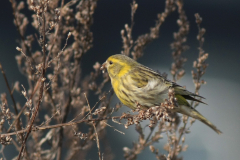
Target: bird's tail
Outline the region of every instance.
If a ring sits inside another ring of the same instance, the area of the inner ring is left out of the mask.
[[[202,115],[195,109],[188,107],[190,106],[181,105],[177,107],[180,107],[176,110],[179,112],[186,115],[194,118],[199,120],[210,127],[211,128],[216,132],[219,134],[223,133],[214,125]]]

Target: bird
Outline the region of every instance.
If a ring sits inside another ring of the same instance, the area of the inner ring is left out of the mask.
[[[148,109],[154,106],[158,106],[165,101],[168,97],[168,93],[169,89],[173,88],[178,106],[171,111],[186,115],[199,120],[214,130],[216,133],[221,134],[222,132],[214,125],[194,108],[191,106],[187,100],[198,101],[196,102],[205,103],[195,98],[196,97],[205,98],[201,96],[191,92],[187,90],[183,87],[174,82],[167,79],[157,72],[139,63],[133,59],[129,57],[122,54],[116,54],[111,56],[102,64],[101,69],[106,69],[110,78],[113,89],[116,95],[123,104],[128,107],[134,110],[140,103],[141,109]]]

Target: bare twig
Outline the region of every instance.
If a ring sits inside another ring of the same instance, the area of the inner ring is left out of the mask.
[[[9,133],[11,130],[13,126],[17,121],[17,119],[19,119],[21,115],[26,108],[27,107],[27,103],[25,103],[25,104],[20,111],[15,119],[10,126],[7,131]],[[37,90],[39,86],[39,83],[41,79],[39,79],[36,84],[34,88],[34,90],[31,95],[29,99],[30,101],[32,99]]]
[[[205,32],[205,29],[200,27],[200,25],[202,21],[202,19],[199,14],[195,14],[196,20],[196,21],[198,28],[199,32],[197,38],[199,42],[199,55],[198,60],[199,66],[195,60],[193,67],[197,69],[197,73],[194,73],[194,71],[192,71],[192,76],[194,81],[195,87],[195,93],[198,94],[199,94],[199,91],[201,84],[207,83],[204,80],[204,83],[201,83],[201,78],[205,72],[206,68],[207,68],[207,64],[205,64],[205,60],[207,59],[208,56],[209,55],[207,54],[204,55],[204,52],[202,48],[204,40],[203,36]],[[182,128],[177,140],[176,143],[174,150],[176,151],[177,147],[179,144],[182,138],[182,137],[185,133],[186,128],[188,123],[189,117],[187,117]],[[199,103],[193,102],[195,101],[191,101],[191,104],[189,104],[195,108],[196,108]],[[195,105],[193,104],[195,103]]]
[[[42,45],[43,58],[42,61],[43,65],[42,68],[41,81],[39,93],[39,97],[37,106],[34,113],[33,113],[30,123],[28,125],[28,130],[23,142],[21,149],[18,156],[18,160],[20,160],[22,155],[22,153],[25,147],[26,143],[27,140],[29,135],[31,132],[32,126],[36,117],[42,100],[44,87],[45,77],[45,68],[46,52],[46,45],[45,47],[46,42],[45,27],[45,15],[43,11],[42,16],[42,34],[43,38]],[[42,4],[44,5],[41,7],[45,8],[47,6],[43,6],[46,4]]]
[[[15,4],[15,0],[8,0],[11,2],[12,6],[14,19],[16,23],[15,24],[17,28],[17,30],[21,39],[23,43],[25,48],[26,48],[28,55],[31,59],[31,60],[35,65],[35,62],[33,58],[32,59],[32,54],[29,47],[28,46],[25,41],[25,39],[23,35],[21,34],[20,25],[18,21],[18,19],[16,15],[16,8],[13,6],[15,6],[14,2]]]
[[[92,122],[95,132],[96,142],[97,140],[97,146],[98,150],[99,160],[102,160],[100,147],[98,134],[97,131],[95,124],[95,122]],[[91,108],[86,95],[84,92],[84,94],[89,108],[90,116],[91,114]]]
[[[11,89],[8,82],[6,75],[2,67],[2,65],[0,62],[0,69],[4,78],[6,84],[10,95],[12,100],[15,112],[16,116],[18,114],[18,110],[17,109],[15,100],[11,91]]]
[[[38,126],[33,127],[31,131],[34,131],[43,130],[57,128],[65,126],[71,126],[81,123],[86,122],[97,121],[95,122],[99,121],[115,119],[123,119],[123,117],[121,116],[109,116],[111,117],[106,117],[91,119],[82,119],[74,122],[60,123],[62,124],[51,125],[38,127]],[[24,129],[22,129],[22,130],[9,133],[1,134],[0,135],[4,137],[14,135],[21,133],[24,133],[28,131],[28,128]],[[128,115],[124,116],[124,119],[132,118],[135,116],[133,115]]]

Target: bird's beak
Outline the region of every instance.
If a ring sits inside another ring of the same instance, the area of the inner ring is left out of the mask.
[[[103,74],[105,72],[106,66],[106,62],[104,62],[101,67],[100,70],[102,70]]]

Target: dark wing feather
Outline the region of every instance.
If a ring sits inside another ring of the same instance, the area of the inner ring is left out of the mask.
[[[196,101],[204,104],[208,105],[208,104],[202,101],[192,97],[188,95],[182,95],[185,99],[190,100]]]

